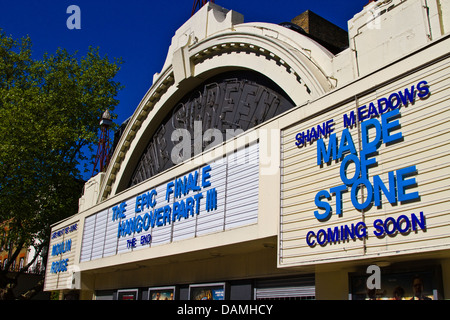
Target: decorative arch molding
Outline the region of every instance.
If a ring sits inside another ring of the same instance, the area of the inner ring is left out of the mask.
[[[220,33],[208,38],[189,47],[190,65],[197,75],[218,66],[248,67],[263,74],[278,75],[273,71],[277,70],[279,75],[277,83],[287,92],[292,91],[290,95],[299,100],[297,104],[304,102],[305,97],[302,92],[298,95],[299,83],[308,94],[307,99],[314,99],[324,94],[336,86],[336,80],[327,74],[331,74],[331,64],[332,54],[309,38],[280,26],[260,23],[258,24],[248,24],[237,26],[233,32]],[[281,37],[283,32],[290,33],[291,37]],[[296,37],[303,41],[295,42]]]
[[[335,87],[332,76],[327,76],[330,72],[328,64],[332,55],[325,49],[310,39],[284,27],[268,24],[242,24],[199,40],[192,34],[185,34],[186,38],[181,47],[171,46],[162,72],[155,77],[154,82],[129,120],[113,154],[99,193],[99,202],[113,195],[124,190],[130,186],[130,180],[150,141],[160,124],[182,98],[206,80],[225,72],[244,69],[264,75],[278,85],[280,89],[279,94],[285,93],[286,101],[291,100],[295,106],[317,98]]]

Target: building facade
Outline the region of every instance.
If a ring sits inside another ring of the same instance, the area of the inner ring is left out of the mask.
[[[40,254],[35,259],[36,251],[33,245],[29,247],[22,248],[16,258],[11,264],[8,270],[12,272],[24,271],[24,267],[28,266],[26,273],[36,274],[40,274],[42,275],[45,270],[45,265],[43,265],[43,260],[47,253]],[[1,231],[0,240],[0,270],[6,270],[8,263],[16,249],[14,246],[14,244],[8,243],[7,238],[9,227],[9,221],[0,224]]]
[[[305,30],[265,23],[245,23],[242,14],[208,3],[178,29],[172,40],[164,66],[123,130],[106,172],[99,174],[86,183],[78,214],[53,226],[46,277],[45,291],[59,290],[78,295],[80,299],[320,299],[408,299],[421,296],[433,299],[448,299],[450,294],[450,212],[446,205],[450,199],[449,96],[450,1],[393,0],[370,2],[348,22],[349,48],[333,52]]]

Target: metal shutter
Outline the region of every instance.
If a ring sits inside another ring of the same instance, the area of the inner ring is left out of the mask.
[[[256,300],[267,299],[276,299],[280,300],[297,299],[315,299],[315,285],[314,276],[306,276],[306,277],[279,279],[261,280],[257,280],[254,291]]]

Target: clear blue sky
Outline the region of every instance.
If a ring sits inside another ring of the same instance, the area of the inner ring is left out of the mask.
[[[161,71],[172,37],[177,29],[190,17],[194,0],[155,1],[151,0],[56,0],[0,0],[0,26],[6,33],[18,38],[29,35],[33,43],[34,58],[40,58],[45,52],[54,53],[58,47],[66,48],[70,52],[78,51],[80,56],[85,54],[89,46],[99,47],[101,54],[110,57],[123,57],[124,63],[116,79],[125,86],[118,96],[120,103],[115,111],[118,115],[117,123],[121,123],[130,116],[152,83],[153,74]],[[337,1],[327,0],[308,1],[296,0],[281,0],[277,1],[259,0],[215,0],[216,4],[243,14],[246,22],[263,22],[278,23],[289,21],[296,16],[309,9],[346,30],[348,20],[361,10],[368,0]],[[66,22],[70,15],[66,13],[67,7],[73,4],[81,8],[81,30],[69,30],[66,26]]]

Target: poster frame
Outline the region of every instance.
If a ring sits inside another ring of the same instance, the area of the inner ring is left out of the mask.
[[[224,282],[220,282],[218,283],[195,284],[189,286],[189,294],[188,299],[191,300],[227,300],[227,296],[228,292],[226,283]],[[211,297],[211,299],[208,299],[206,295],[203,299],[196,299],[195,297],[199,295],[201,291],[204,291],[207,295]],[[214,290],[220,290],[223,292],[217,292],[218,295],[214,294]],[[222,295],[221,299],[215,298],[213,297],[218,296],[219,296]]]
[[[178,297],[178,295],[176,291],[176,287],[174,286],[166,286],[164,287],[152,287],[148,288],[148,300],[161,300],[159,299],[152,299],[152,294],[159,293],[161,297],[162,292],[163,293],[167,293],[172,294],[172,299],[160,299],[163,300],[176,300]]]

